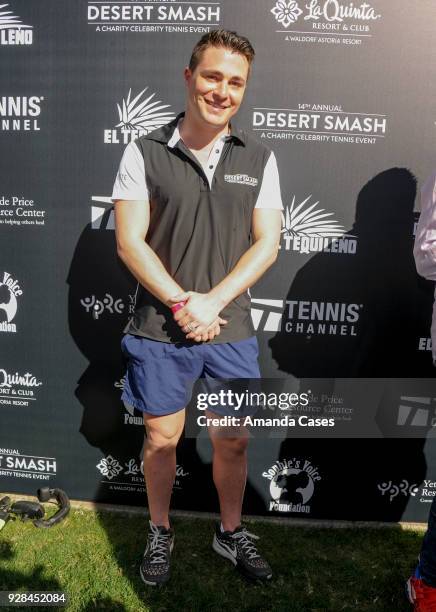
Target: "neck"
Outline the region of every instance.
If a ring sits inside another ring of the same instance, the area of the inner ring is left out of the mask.
[[[214,142],[218,137],[231,133],[228,122],[224,127],[216,127],[206,124],[204,121],[198,120],[187,109],[179,128],[180,135],[182,139],[189,148],[196,149],[201,149]]]

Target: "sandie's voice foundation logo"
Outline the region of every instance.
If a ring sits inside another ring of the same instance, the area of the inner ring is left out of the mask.
[[[268,510],[271,511],[291,513],[300,513],[309,514],[311,510],[311,506],[309,503],[314,493],[316,483],[321,480],[321,476],[317,467],[313,465],[310,460],[305,459],[293,458],[276,461],[272,466],[262,473],[262,476],[270,481],[270,485],[269,490],[271,498],[268,505]]]
[[[16,333],[17,329],[16,325],[13,321],[17,313],[18,307],[18,299],[23,295],[23,291],[20,286],[19,282],[11,276],[8,272],[4,272],[2,282],[0,282],[0,332],[5,332]]]

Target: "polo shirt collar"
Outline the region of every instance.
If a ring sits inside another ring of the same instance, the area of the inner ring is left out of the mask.
[[[145,138],[153,140],[167,144],[167,147],[174,148],[180,139],[180,135],[178,125],[185,113],[181,112],[172,122],[159,128],[146,135]],[[230,134],[221,137],[225,140],[230,140],[239,141],[242,145],[246,146],[246,141],[245,132],[230,123]]]

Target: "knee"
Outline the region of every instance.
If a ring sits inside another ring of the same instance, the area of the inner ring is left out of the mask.
[[[248,438],[244,437],[237,437],[235,438],[221,438],[214,441],[214,448],[217,453],[224,458],[231,460],[236,459],[245,455],[247,449],[248,443]]]
[[[145,451],[153,453],[170,453],[174,452],[178,443],[180,436],[179,432],[173,434],[165,432],[147,432],[147,436],[145,446]]]
[[[146,432],[145,452],[150,453],[170,453],[174,452],[184,427],[184,410],[174,414],[165,416],[164,418],[156,418],[144,415],[144,424]]]

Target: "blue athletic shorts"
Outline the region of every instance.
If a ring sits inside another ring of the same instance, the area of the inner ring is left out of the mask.
[[[256,336],[237,342],[212,344],[204,343],[192,345],[174,344],[156,341],[126,333],[121,342],[121,348],[127,360],[127,372],[122,396],[122,400],[136,409],[154,415],[164,415],[174,413],[185,408],[191,399],[193,384],[200,378],[209,379],[212,384],[213,380],[248,379],[260,379],[258,360],[258,345]],[[217,406],[209,409],[222,416],[229,414]]]

